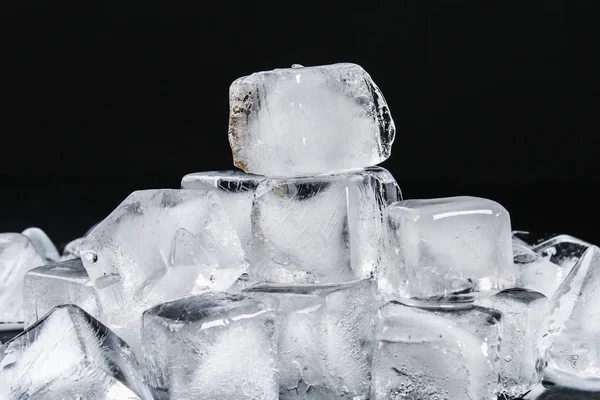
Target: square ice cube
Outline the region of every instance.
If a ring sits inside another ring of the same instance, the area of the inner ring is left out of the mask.
[[[473,306],[462,308],[424,309],[411,307],[397,303],[389,303],[380,310],[380,317],[377,329],[376,344],[373,358],[371,400],[406,399],[432,399],[447,400],[470,399],[495,399],[499,376],[498,353],[501,340],[499,326],[501,313],[494,310]]]
[[[390,205],[386,210],[387,224],[389,231],[388,261],[378,271],[379,289],[388,295],[405,299],[440,301],[469,301],[475,297],[513,287],[515,282],[509,213],[500,204],[487,199],[472,197],[452,197],[447,198],[420,200],[406,200]]]
[[[252,208],[253,256],[249,272],[251,280],[285,283],[336,283],[370,277],[378,266],[381,258],[382,237],[384,232],[383,210],[389,203],[402,199],[399,187],[390,173],[382,168],[375,167],[351,173],[301,178],[267,179],[261,183],[257,190]]]
[[[109,326],[136,348],[139,341],[139,330],[142,312],[149,307],[171,299],[208,290],[227,290],[246,269],[245,255],[238,237],[232,226],[219,197],[214,191],[158,189],[134,192],[117,207],[111,214],[89,233],[80,247],[83,263],[96,290]]]
[[[97,319],[103,319],[99,302],[92,283],[80,259],[75,259],[51,264],[30,270],[25,277],[24,284],[24,304],[25,324],[26,328],[36,322],[58,305],[73,304],[78,306]]]
[[[136,360],[127,344],[103,325],[75,305],[65,305],[58,307],[24,332],[0,347],[0,396],[4,399],[132,399],[149,400],[154,398],[144,383]]]
[[[372,280],[361,280],[342,284],[297,284],[293,285],[273,284],[257,284],[246,289],[244,293],[272,305],[277,311],[276,322],[279,333],[278,346],[279,354],[278,363],[280,399],[327,399],[331,398],[350,399],[369,398],[371,366],[377,310],[383,300],[376,294],[376,286]]]
[[[276,400],[278,396],[276,361],[276,337],[274,315],[267,306],[246,296],[213,292],[183,298],[158,305],[144,312],[143,319],[143,346],[147,368],[155,374],[150,385],[169,399],[208,399],[232,400],[257,399]]]
[[[233,152],[234,164],[246,172],[273,177],[304,176],[328,173],[333,173],[376,165],[389,158],[395,134],[395,127],[386,102],[381,92],[366,71],[358,65],[347,63],[329,65],[281,69],[260,72],[238,79],[231,84],[230,93],[229,141]]]
[[[547,340],[549,316],[549,306],[548,299],[541,293],[523,289],[507,289],[492,296],[476,300],[475,304],[500,311],[503,315],[500,325],[502,336],[502,343],[500,349],[500,380],[499,393],[514,399],[523,395],[536,385],[541,382],[546,362]]]

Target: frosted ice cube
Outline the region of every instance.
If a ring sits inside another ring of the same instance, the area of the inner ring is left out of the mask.
[[[600,310],[598,306],[600,299],[600,249],[592,245],[581,257],[568,276],[559,288],[551,300],[550,325],[550,346],[548,354],[548,365],[544,380],[567,386],[584,387],[592,387],[600,391]]]
[[[478,296],[514,287],[515,282],[509,213],[500,204],[487,199],[472,197],[453,197],[447,198],[420,200],[407,200],[390,205],[386,210],[387,225],[389,230],[388,262],[377,271],[380,290],[388,295],[406,299],[412,298],[421,301],[468,301]]]
[[[500,338],[499,323],[502,314],[495,310],[479,307],[436,309],[423,309],[390,302],[380,310],[380,319],[377,329],[376,344],[373,358],[371,400],[404,399],[433,399],[446,400],[469,399],[495,399],[499,375],[499,354]]]
[[[241,240],[242,245],[246,247],[251,238],[251,220],[250,215],[254,194],[259,184],[265,177],[245,173],[238,171],[209,171],[189,174],[183,177],[181,184],[182,189],[199,189],[208,190],[212,189],[216,190],[220,197],[224,208],[228,215],[233,226]]]
[[[46,234],[45,232],[40,229],[36,227],[29,227],[21,233],[28,238],[40,256],[47,262],[54,262],[58,261],[60,256],[54,244]]]
[[[329,65],[283,69],[260,72],[233,81],[230,90],[229,140],[233,152],[234,164],[246,172],[269,176],[306,176],[325,173],[332,173],[372,166],[380,163],[389,157],[395,134],[395,127],[386,102],[381,92],[366,71],[358,65],[347,63]]]
[[[104,326],[82,310],[72,304],[58,307],[23,333],[0,347],[0,399],[103,399],[107,400],[128,399],[153,399],[151,393],[144,384],[135,359],[126,343]]]
[[[226,290],[245,271],[246,263],[243,249],[218,196],[213,191],[160,189],[134,192],[88,235],[80,247],[83,263],[94,285],[109,326],[128,341],[130,345],[137,347],[142,311],[152,306],[168,300],[209,289]]]
[[[16,233],[2,233],[0,236],[0,322],[24,322],[23,305],[23,280],[25,275],[28,271],[45,263],[32,244],[26,236]]]
[[[250,276],[251,280],[287,283],[336,283],[370,277],[379,264],[381,256],[381,243],[384,230],[382,213],[385,206],[402,198],[397,184],[391,174],[383,168],[375,167],[351,173],[303,178],[267,179],[262,182],[257,190],[252,208],[252,223],[254,247]]]
[[[213,292],[186,297],[156,306],[143,313],[143,346],[147,366],[155,375],[150,384],[168,399],[219,399],[223,400],[254,399],[278,399],[276,363],[276,337],[273,314],[267,306],[246,296]]]
[[[332,284],[328,285],[306,284],[287,285],[279,284],[258,284],[250,287],[243,292],[277,308],[276,322],[279,333],[278,345],[279,353],[278,365],[279,375],[280,399],[328,399],[332,398],[349,399],[368,398],[370,387],[370,374],[377,310],[383,300],[377,295],[373,280],[361,280],[342,284]]]
[[[97,319],[103,319],[99,302],[91,281],[80,259],[74,259],[35,268],[28,272],[24,280],[24,303],[25,327],[30,326],[44,316],[56,306],[66,304],[75,304]]]
[[[509,289],[491,296],[477,300],[475,304],[502,312],[503,316],[500,324],[502,336],[502,344],[500,348],[500,380],[499,393],[511,398],[515,398],[525,394],[533,387],[541,382],[546,361],[546,357],[549,308],[548,299],[542,293],[521,289]]]

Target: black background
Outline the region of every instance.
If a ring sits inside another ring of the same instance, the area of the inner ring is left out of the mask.
[[[191,2],[123,2],[117,6],[86,1],[46,3],[26,1],[3,5],[0,23],[1,174],[0,231],[20,231],[29,226],[41,226],[59,246],[80,235],[118,205],[133,189],[177,187],[184,173],[233,168],[227,140],[228,86],[236,78],[256,71],[300,64],[307,65],[352,62],[363,65],[383,91],[398,129],[391,159],[383,164],[398,180],[406,198],[442,197],[462,194],[494,198],[511,212],[514,229],[566,232],[600,244],[597,208],[600,198],[598,115],[600,92],[597,22],[600,14],[597,1],[481,1],[401,0],[387,3],[338,1],[311,4],[299,1],[275,3]]]

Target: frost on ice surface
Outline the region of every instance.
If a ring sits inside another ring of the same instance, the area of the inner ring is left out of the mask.
[[[143,314],[143,347],[147,365],[154,374],[151,385],[166,399],[215,399],[228,400],[259,399],[274,400],[278,398],[276,361],[276,339],[274,315],[267,306],[246,296],[212,292],[179,299],[156,306]]]
[[[278,346],[278,363],[280,399],[327,399],[334,398],[345,399],[368,398],[370,383],[370,374],[377,310],[382,301],[376,294],[375,286],[373,280],[362,280],[343,284],[318,285],[314,284],[297,285],[269,284],[258,284],[250,287],[243,292],[270,305],[277,310],[276,326],[279,333]]]
[[[25,277],[24,284],[24,304],[25,326],[28,327],[39,320],[55,307],[64,304],[75,304],[97,319],[103,319],[98,299],[92,283],[80,259],[74,259],[35,268],[29,271]]]
[[[542,293],[521,289],[509,289],[491,296],[477,300],[475,304],[502,312],[503,317],[500,323],[502,338],[500,350],[500,380],[499,393],[515,398],[525,394],[531,388],[541,382],[546,361],[547,338],[549,310],[548,300]]]
[[[265,177],[245,173],[238,171],[208,171],[189,174],[183,177],[181,184],[182,189],[188,189],[215,190],[221,199],[224,208],[230,219],[231,223],[236,231],[241,241],[242,245],[246,248],[251,239],[251,221],[250,217],[253,198],[259,184]]]
[[[500,312],[486,308],[470,306],[465,308],[431,309],[422,309],[389,302],[380,311],[372,369],[371,400],[406,399],[427,399],[446,400],[469,399],[494,399],[499,377],[499,354],[500,338],[499,322],[502,317]]]
[[[267,179],[261,183],[257,191],[252,208],[253,256],[250,278],[254,281],[264,281],[284,283],[338,283],[372,276],[380,261],[382,236],[384,232],[383,210],[387,204],[401,199],[401,194],[397,184],[391,174],[383,168],[374,167],[356,172],[305,178]]]
[[[24,321],[23,307],[23,280],[25,275],[28,271],[45,263],[43,259],[38,253],[35,248],[27,237],[21,234],[15,233],[2,233],[0,236],[0,323],[12,323]]]
[[[462,301],[471,299],[480,295],[493,293],[514,286],[515,282],[510,222],[509,214],[500,204],[487,199],[472,197],[453,197],[440,199],[406,200],[391,205],[386,209],[387,225],[389,230],[388,261],[378,271],[378,283],[381,290],[388,295],[406,299],[445,301]]]
[[[380,163],[389,157],[395,134],[395,126],[383,95],[366,71],[356,64],[342,63],[322,66],[280,69],[255,73],[238,79],[231,84],[230,91],[229,139],[235,164],[246,172],[268,176],[304,176],[342,171],[372,166]]]
[[[88,235],[80,247],[83,263],[93,283],[109,326],[135,347],[139,339],[139,327],[142,312],[152,306],[171,299],[207,290],[225,290],[245,271],[246,263],[243,249],[218,196],[213,191],[160,189],[134,192]]]
[[[551,300],[550,329],[550,348],[548,354],[548,366],[546,370],[545,380],[578,387],[588,386],[600,391],[600,310],[598,306],[600,302],[600,248],[591,245],[579,260]]]
[[[144,400],[153,398],[142,382],[137,363],[128,346],[117,336],[96,320],[76,306],[66,305],[57,307],[49,314],[20,335],[0,347],[0,399],[7,400],[29,399],[33,400],[54,399],[96,399],[100,400],[137,399]]]

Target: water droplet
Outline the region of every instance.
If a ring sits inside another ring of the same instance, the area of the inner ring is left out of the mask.
[[[510,362],[512,361],[512,357],[509,355],[508,355],[504,358],[505,362]]]
[[[293,64],[292,67],[292,68],[296,69],[294,68],[304,68],[304,66],[300,64]]]

